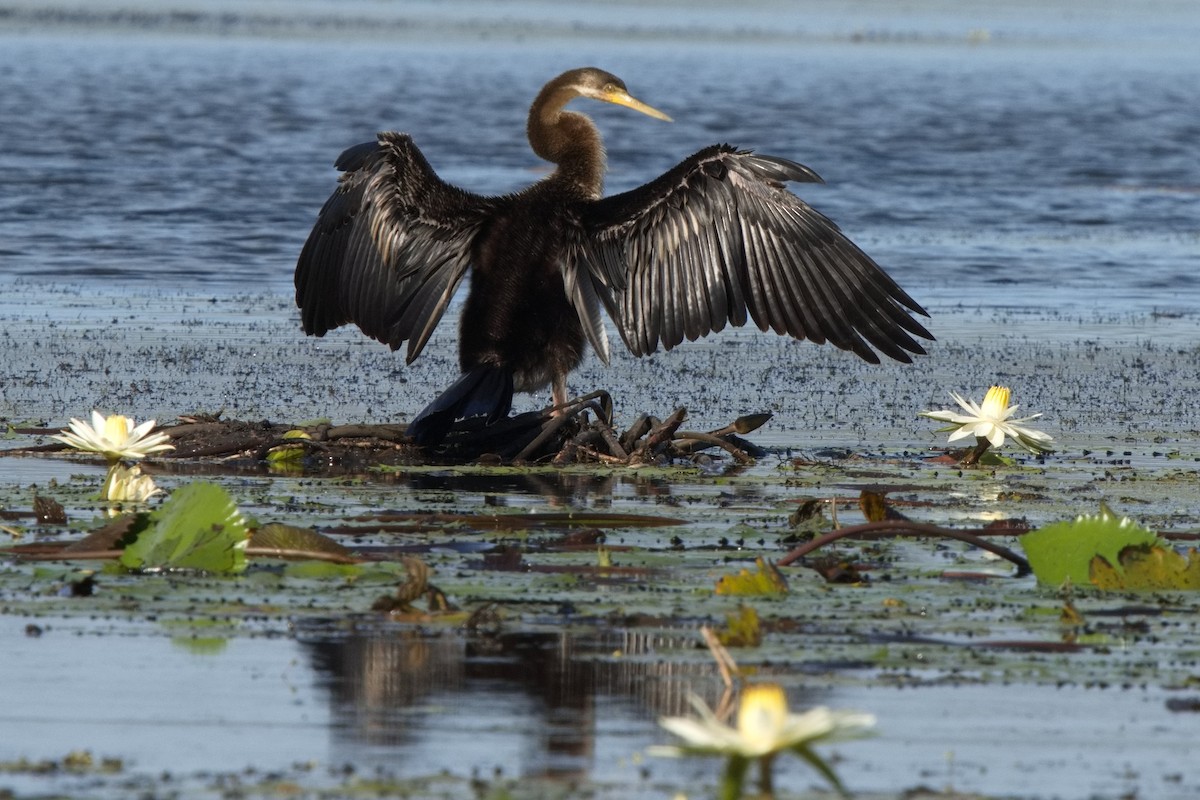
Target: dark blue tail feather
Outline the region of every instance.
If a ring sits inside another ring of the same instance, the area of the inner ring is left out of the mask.
[[[446,437],[456,420],[470,417],[486,415],[488,424],[493,424],[510,413],[514,389],[512,371],[501,367],[482,365],[467,371],[428,405],[409,423],[408,434],[417,444],[427,447],[436,446]]]

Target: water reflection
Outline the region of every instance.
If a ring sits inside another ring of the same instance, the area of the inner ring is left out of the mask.
[[[604,508],[612,506],[615,497],[631,496],[642,501],[671,502],[672,484],[678,485],[678,479],[627,472],[536,470],[513,471],[446,467],[445,471],[420,467],[409,472],[400,467],[388,472],[375,471],[365,464],[313,465],[293,474],[265,461],[247,458],[229,461],[160,460],[145,469],[153,475],[204,476],[260,476],[310,478],[355,477],[373,484],[403,487],[427,499],[435,495],[445,495],[461,505],[461,497],[481,498],[486,507],[528,504],[528,498],[536,498],[550,506]],[[738,474],[745,469],[737,465],[721,465],[724,476]],[[743,493],[750,490],[734,485],[728,490]]]
[[[299,637],[323,687],[329,691],[335,746],[360,752],[363,746],[389,748],[393,765],[415,751],[439,753],[445,764],[419,763],[419,771],[491,764],[526,777],[583,778],[596,766],[597,740],[615,725],[632,731],[625,756],[630,758],[649,740],[662,740],[653,721],[660,715],[684,713],[688,691],[697,692],[714,704],[723,689],[713,664],[701,650],[695,659],[681,661],[678,653],[698,646],[694,632],[620,631],[605,635],[578,635],[560,630],[541,632],[482,632],[469,636],[431,636],[420,631],[379,629],[330,638],[327,633]],[[809,703],[820,700],[795,696],[792,702]],[[656,655],[670,651],[671,659]]]
[[[540,498],[555,506],[608,505],[618,484],[617,475],[596,473],[540,472],[529,471],[503,474],[478,473],[474,474],[417,472],[397,477],[413,491],[436,491],[469,495],[482,495],[487,506],[505,506],[507,496],[520,495]],[[666,485],[664,480],[635,481],[635,487],[646,483]],[[619,482],[626,483],[627,479],[622,477]]]

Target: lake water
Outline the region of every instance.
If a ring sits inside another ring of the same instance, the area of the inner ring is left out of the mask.
[[[798,160],[820,172],[828,185],[800,187],[804,196],[834,219],[923,302],[1070,307],[1191,308],[1197,278],[1200,108],[1200,11],[1188,3],[1004,4],[985,12],[940,2],[855,4],[841,9],[818,3],[587,5],[559,8],[536,4],[192,3],[194,14],[100,3],[81,11],[29,2],[8,4],[0,35],[0,272],[27,281],[288,293],[296,255],[336,176],[331,162],[342,149],[387,128],[410,132],[443,177],[482,193],[504,193],[536,179],[545,170],[523,139],[525,112],[542,82],[566,68],[591,63],[621,74],[636,95],[674,115],[669,125],[612,107],[578,103],[598,119],[610,152],[610,191],[643,183],[701,147],[721,140]]]
[[[884,406],[889,384],[815,348],[791,349],[768,337],[734,337],[694,347],[698,362],[788,363],[782,381],[803,373],[804,397],[782,410],[780,440],[826,435],[860,442],[885,428],[911,440],[931,438],[912,410],[1003,373],[1022,382],[1036,409],[1073,408],[1077,450],[1133,430],[1197,431],[1193,392],[1200,256],[1200,7],[1190,2],[1007,2],[985,9],[952,2],[581,3],[172,2],[0,3],[0,275],[5,283],[2,414],[66,420],[96,405],[160,416],[223,403],[232,413],[371,418],[414,408],[440,378],[423,371],[404,388],[386,349],[350,334],[321,349],[302,338],[289,300],[294,260],[334,180],[337,153],[385,128],[409,131],[443,177],[481,193],[506,193],[544,174],[523,138],[527,104],[550,76],[589,63],[622,75],[635,95],[674,116],[671,126],[615,108],[587,106],[607,140],[612,191],[643,183],[701,147],[720,140],[805,162],[828,182],[800,189],[931,310],[940,348],[903,399]],[[0,760],[58,758],[74,747],[128,759],[127,773],[115,786],[83,778],[16,777],[16,792],[124,797],[168,769],[184,775],[183,790],[213,792],[211,775],[253,767],[314,785],[338,782],[341,765],[406,775],[501,770],[523,779],[614,780],[618,796],[663,797],[660,784],[704,786],[713,765],[655,763],[646,774],[633,755],[663,737],[654,716],[679,709],[682,679],[654,692],[653,657],[623,671],[608,655],[631,644],[547,636],[489,654],[465,653],[461,637],[412,643],[395,631],[253,630],[208,645],[154,623],[47,618],[44,636],[25,636],[25,617],[1,617]],[[860,707],[880,714],[882,738],[842,752],[853,787],[885,793],[925,783],[1023,797],[1194,796],[1198,778],[1185,768],[1194,715],[1163,712],[1164,690],[1154,685],[1101,695],[1083,685],[925,686],[917,691],[831,681],[796,701]],[[299,370],[278,368],[284,347],[320,365],[332,386],[368,386],[351,398],[310,392]],[[101,470],[76,463],[19,461],[9,472],[21,486]],[[617,367],[657,407],[677,402],[654,369],[622,362]],[[1115,334],[1140,343],[1112,360],[1081,360],[1076,343]],[[762,389],[734,375],[708,388],[739,412]],[[127,679],[139,682],[144,703],[130,708],[112,687]],[[452,372],[452,343],[439,342],[424,357]],[[1115,398],[1113,373],[1125,364],[1143,370]],[[971,331],[987,339],[988,358],[961,338]],[[813,775],[792,767],[791,787],[809,786]],[[1086,706],[1089,726],[1065,725]],[[1150,403],[1171,418],[1145,420]]]

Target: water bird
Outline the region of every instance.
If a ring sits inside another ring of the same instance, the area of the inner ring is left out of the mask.
[[[567,375],[581,363],[587,343],[607,365],[611,350],[600,308],[607,312],[629,352],[641,356],[752,320],[759,328],[852,351],[868,362],[879,363],[878,351],[902,363],[925,351],[914,337],[934,338],[912,315],[928,313],[830,220],[784,187],[786,183],[824,182],[813,170],[793,161],[721,144],[704,148],[646,185],[603,198],[606,159],[599,131],[588,115],[564,108],[577,97],[612,103],[670,122],[669,116],[633,97],[620,77],[589,66],[564,72],[541,88],[528,113],[527,138],[535,154],[556,166],[552,173],[520,192],[484,197],[441,181],[408,134],[389,132],[344,151],[334,164],[342,174],[302,249],[295,272],[296,299],[305,333],[318,336],[348,323],[395,350],[407,343],[407,364],[419,356],[463,278],[470,272],[470,288],[460,317],[459,346],[461,376],[412,420],[408,432],[419,445],[437,445],[458,419],[486,415],[489,424],[509,415],[514,391],[532,392],[550,385],[554,404],[567,402]]]

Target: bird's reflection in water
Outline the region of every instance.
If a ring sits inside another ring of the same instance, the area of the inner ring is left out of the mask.
[[[692,631],[676,633],[625,631],[601,637],[572,635],[564,632],[504,633],[466,637],[451,634],[434,637],[415,631],[380,630],[336,638],[313,639],[305,642],[320,680],[330,691],[336,749],[374,748],[391,763],[409,763],[418,773],[448,769],[461,774],[464,764],[499,768],[511,776],[569,778],[586,776],[593,766],[599,723],[625,721],[620,727],[652,730],[657,715],[683,713],[689,688],[714,702],[722,688],[713,663],[700,658],[681,663],[678,653],[696,646],[697,638]],[[433,750],[445,762],[413,764],[407,757]],[[501,753],[512,753],[515,744],[520,764],[496,761]],[[674,659],[653,657],[658,650],[675,652]]]
[[[418,471],[397,476],[397,481],[406,485],[415,492],[447,492],[457,496],[481,495],[489,505],[505,505],[508,497],[537,497],[553,506],[587,505],[592,507],[610,504],[617,485],[628,482],[611,474],[555,472],[510,472],[498,474]]]
[[[486,506],[524,506],[535,500],[553,508],[587,508],[592,511],[612,509],[616,506],[629,505],[616,510],[654,514],[655,510],[646,510],[646,503],[669,506],[675,504],[673,487],[680,486],[677,479],[631,473],[510,471],[494,474],[486,473],[431,472],[422,470],[409,473],[396,473],[386,477],[392,482],[406,487],[429,507],[440,500],[436,495],[444,493],[448,506],[461,507],[464,498],[481,498]],[[759,489],[734,484],[723,489],[740,496]],[[725,474],[733,474],[735,468],[728,469]],[[376,475],[373,480],[383,479]]]

